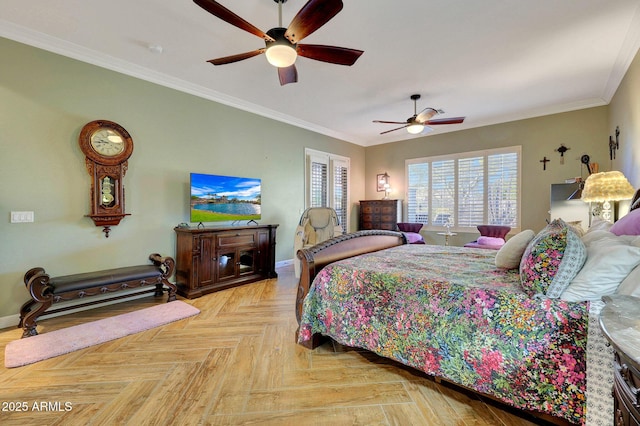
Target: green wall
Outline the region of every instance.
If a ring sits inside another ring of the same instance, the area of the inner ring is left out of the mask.
[[[178,223],[188,221],[189,171],[262,178],[263,223],[278,223],[276,259],[280,261],[293,258],[294,231],[304,206],[304,148],[308,147],[350,157],[352,170],[351,194],[356,201],[364,197],[364,148],[144,81],[0,38],[3,65],[0,75],[0,219],[0,318],[18,314],[20,305],[29,298],[21,278],[28,269],[40,265],[52,276],[146,263],[151,252],[175,256],[175,237],[173,229]],[[126,211],[131,214],[112,230],[109,238],[88,218],[90,181],[77,140],[83,124],[96,119],[116,121],[131,133],[135,146],[124,181],[126,193]],[[10,211],[35,211],[35,223],[10,224]],[[357,219],[350,222],[357,227]]]
[[[550,206],[550,184],[563,182],[568,178],[581,176],[580,155],[589,154],[593,162],[599,162],[601,171],[608,170],[607,107],[599,107],[552,115],[437,135],[420,137],[406,141],[369,147],[366,152],[366,196],[376,198],[381,198],[375,189],[375,175],[387,171],[391,177],[391,185],[394,190],[392,198],[405,199],[405,159],[520,145],[522,149],[521,216],[522,229],[540,230],[545,226]],[[452,239],[452,244],[461,245],[478,237],[477,233],[460,233]],[[562,144],[571,149],[565,153],[564,164],[560,164],[560,154],[554,151]],[[427,242],[440,243],[443,238],[432,233],[426,233]],[[545,171],[540,160],[546,156],[549,160]],[[585,167],[581,172],[586,178],[587,172]]]
[[[304,147],[351,157],[351,231],[357,228],[357,200],[381,198],[375,187],[375,175],[387,171],[391,176],[395,197],[404,198],[404,160],[410,158],[515,145],[523,145],[523,228],[539,229],[544,225],[549,207],[549,185],[581,174],[579,156],[586,151],[603,170],[621,169],[636,187],[640,186],[640,65],[637,57],[609,106],[564,113],[365,148],[64,57],[0,38],[3,66],[0,72],[0,291],[0,327],[13,325],[21,304],[28,299],[22,278],[27,269],[40,265],[53,276],[144,263],[151,252],[175,255],[174,225],[188,220],[188,173],[195,172],[260,177],[263,181],[263,223],[278,223],[277,261],[293,259],[293,234],[304,205]],[[114,227],[108,240],[86,215],[89,211],[89,179],[76,138],[85,123],[99,118],[118,122],[132,134],[135,147],[125,179],[127,212],[132,214]],[[621,129],[621,149],[613,164],[608,160],[608,138],[618,124]],[[10,211],[35,211],[35,223],[10,224]],[[565,164],[561,166],[555,149],[562,143],[571,148],[565,155]],[[474,234],[459,235],[457,243],[473,240]],[[544,156],[552,160],[544,172],[539,161]]]
[[[613,163],[613,169],[623,171],[634,187],[640,187],[640,51],[635,57],[609,106],[608,127],[608,135],[615,135],[616,126],[620,129],[619,142],[619,150]]]

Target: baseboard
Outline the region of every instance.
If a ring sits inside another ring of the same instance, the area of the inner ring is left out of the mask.
[[[0,329],[9,328],[17,328],[19,321],[19,314],[15,314],[15,315],[6,316],[4,317],[0,317]]]
[[[275,267],[277,268],[291,266],[293,265],[293,259],[285,259],[287,260],[277,261]]]
[[[145,293],[138,296],[131,295],[131,297],[124,299],[107,302],[101,304],[93,305],[76,309],[72,309],[63,312],[52,314],[44,314],[38,318],[40,319],[44,319],[67,314],[109,305],[126,301],[130,301],[135,299],[149,296],[151,293]],[[0,317],[0,329],[17,327],[19,320],[19,314],[11,315],[10,316]],[[293,266],[293,259],[289,259],[277,262],[276,263],[276,268],[284,268]],[[63,307],[65,303],[55,304],[55,307]],[[73,301],[68,303],[73,305]],[[135,291],[131,292],[135,294]]]
[[[38,317],[38,321],[59,316],[87,310],[130,301],[146,297],[153,296],[153,292],[140,292],[140,289],[131,289],[126,298],[108,301],[101,303],[97,303],[93,305],[86,306],[55,313],[49,314],[46,313]],[[17,328],[20,318],[20,314],[16,314],[4,317],[0,317],[0,329],[9,328]],[[53,305],[52,309],[63,308],[67,306],[72,306],[79,301],[77,299],[72,301],[59,303]],[[111,295],[99,295],[91,297],[98,301],[101,299],[106,299]],[[162,296],[166,301],[166,293]],[[139,292],[141,294],[135,294]]]

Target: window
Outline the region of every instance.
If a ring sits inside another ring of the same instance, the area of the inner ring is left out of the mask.
[[[475,228],[479,224],[507,225],[517,229],[520,225],[520,168],[521,146],[416,159],[406,160],[407,204],[407,221],[418,222],[433,228],[452,227],[456,229]]]
[[[309,149],[305,149],[306,165],[306,197],[305,204],[307,208],[312,207],[330,207],[334,209],[337,214],[344,232],[348,231],[348,201],[349,199],[348,190],[350,167],[350,159],[348,158]]]

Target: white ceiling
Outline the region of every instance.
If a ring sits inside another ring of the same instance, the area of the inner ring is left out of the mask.
[[[112,0],[101,2],[82,0],[2,0],[0,7],[0,32],[1,36],[173,88],[340,139],[366,146],[414,138],[404,130],[378,135],[393,126],[371,122],[377,120],[404,121],[414,113],[410,94],[419,93],[418,110],[429,106],[446,112],[435,117],[467,116],[464,124],[437,126],[429,135],[608,104],[640,46],[640,0],[540,0],[536,1],[492,0],[343,0],[345,8],[319,30],[304,39],[303,43],[332,45],[364,50],[364,54],[351,68],[298,57],[299,82],[280,87],[276,69],[269,65],[263,55],[236,63],[214,67],[205,60],[254,50],[265,45],[262,40],[213,16],[189,0]],[[278,26],[278,5],[272,0],[217,1],[263,31]],[[283,26],[287,26],[306,0],[290,0],[283,5]],[[150,45],[162,46],[162,53],[153,53]]]

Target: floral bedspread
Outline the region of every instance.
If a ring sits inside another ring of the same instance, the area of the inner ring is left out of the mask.
[[[586,363],[589,304],[531,298],[522,291],[517,270],[501,270],[494,266],[495,251],[489,250],[423,245],[405,245],[340,261],[324,268],[316,278],[305,300],[300,328],[299,341],[309,340],[313,334],[320,333],[348,346],[363,348],[426,372],[493,396],[518,408],[544,412],[582,425],[585,417]]]

